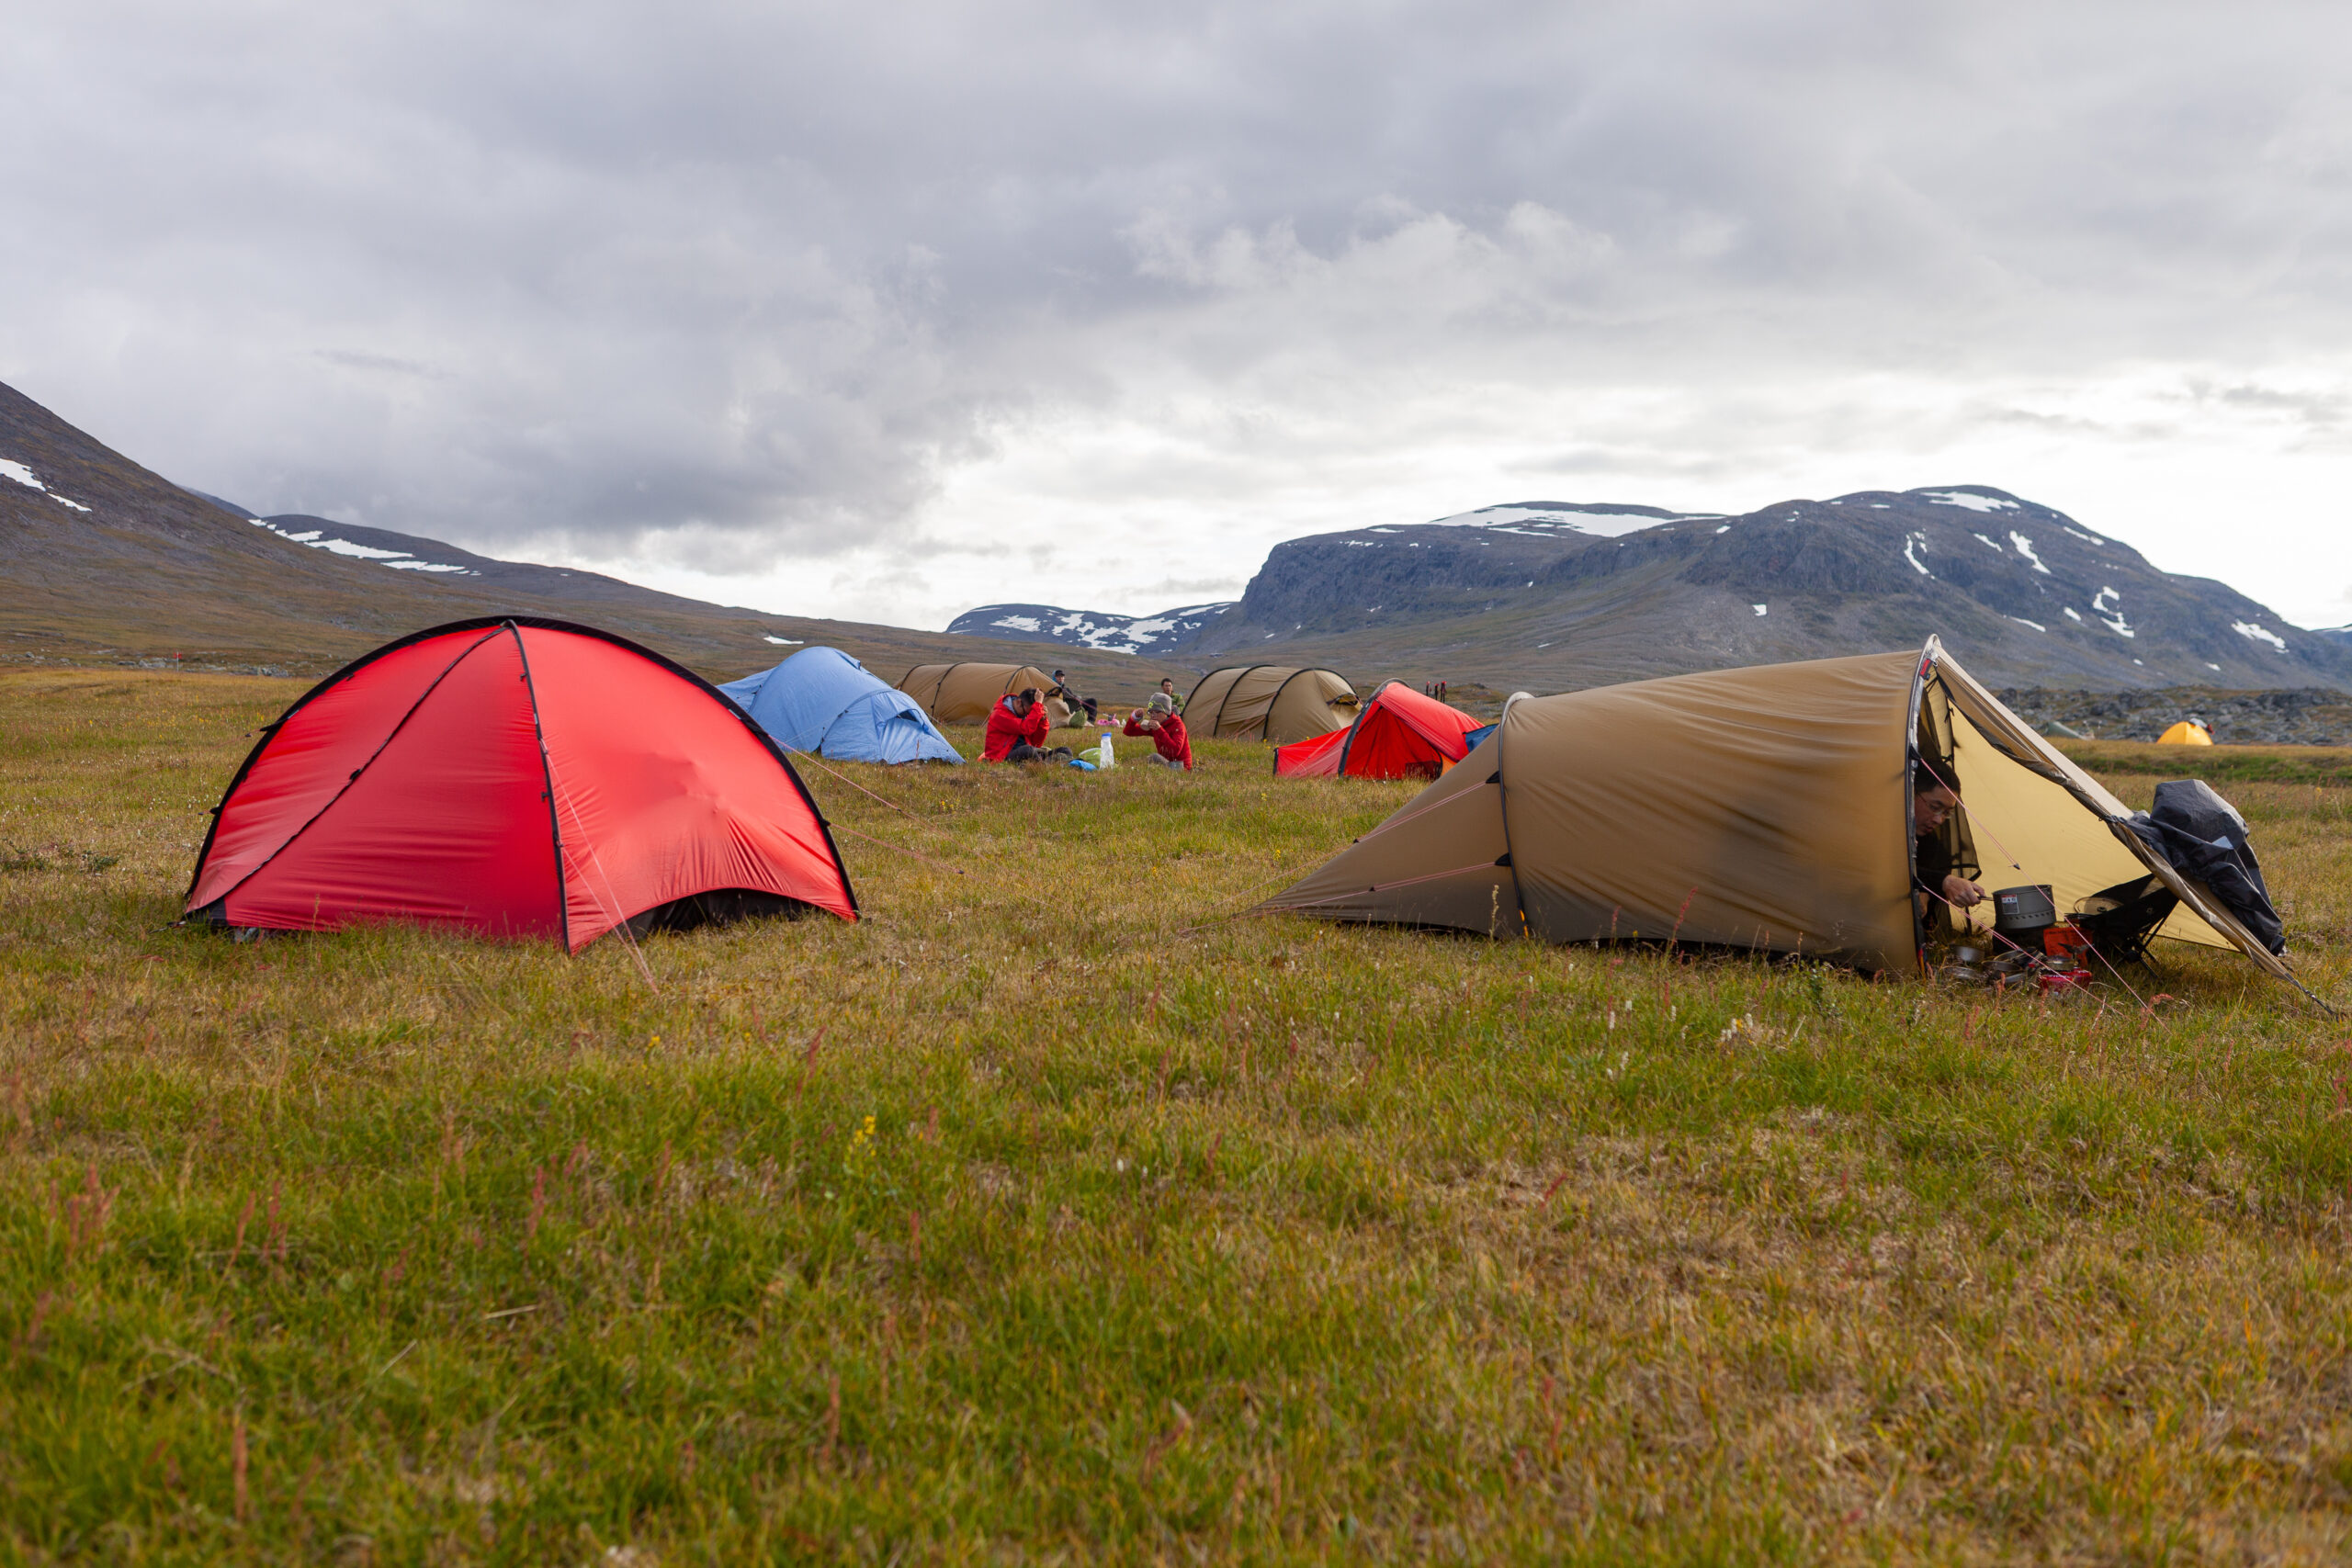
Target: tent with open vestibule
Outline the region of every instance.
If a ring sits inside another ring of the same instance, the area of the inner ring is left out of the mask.
[[[1278,748],[1273,769],[1277,777],[1341,776],[1385,780],[1418,777],[1433,779],[1469,752],[1468,737],[1486,722],[1394,680],[1380,685],[1346,728]]]
[[[898,683],[898,689],[910,694],[937,723],[983,723],[1000,698],[1033,687],[1044,694],[1050,723],[1058,728],[1072,723],[1072,708],[1052,693],[1057,683],[1048,673],[1028,665],[963,662],[915,666]]]
[[[783,753],[755,723],[701,678],[648,649],[595,628],[533,617],[491,617],[444,625],[385,645],[326,678],[267,727],[217,806],[184,904],[188,919],[244,930],[326,931],[377,921],[406,921],[501,937],[553,939],[573,953],[618,927],[638,934],[762,915],[823,911],[854,921],[856,900],[825,821]]]
[[[1335,672],[1325,669],[1258,665],[1219,668],[1204,676],[1185,701],[1182,716],[1192,737],[1271,740],[1278,745],[1306,740],[1347,728],[1360,702],[1348,682]]]
[[[739,705],[786,750],[815,753],[830,759],[897,764],[926,761],[959,764],[965,760],[937,730],[912,697],[884,683],[847,653],[828,647],[804,648],[777,665],[721,685],[718,690]]]
[[[2142,818],[2024,724],[1930,638],[1926,649],[1677,676],[1509,703],[1497,729],[1460,763],[1331,861],[1262,906],[1333,919],[1438,927],[1566,942],[1640,937],[1820,956],[1871,971],[1922,973],[1929,929],[1958,918],[1940,905],[1923,921],[1912,899],[1912,779],[1917,760],[1957,784],[1964,807],[1952,820],[1969,834],[1987,887],[2050,884],[2058,910],[2138,879],[2177,898],[2158,934],[2241,951],[2265,970],[2292,982],[2285,963],[2203,883],[2184,874],[2138,830]]]

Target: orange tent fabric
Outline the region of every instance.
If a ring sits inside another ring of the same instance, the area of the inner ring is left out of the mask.
[[[1391,680],[1378,688],[1348,728],[1277,749],[1274,771],[1277,777],[1340,776],[1389,780],[1411,777],[1433,779],[1467,753],[1466,736],[1483,727],[1482,720]]]

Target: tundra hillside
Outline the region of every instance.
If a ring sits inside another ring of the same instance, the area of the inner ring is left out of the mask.
[[[2352,1547],[2352,1131],[2346,1027],[2232,955],[2171,949],[2160,982],[2071,1007],[1722,956],[1569,950],[1232,915],[1393,810],[1411,786],[1272,780],[1262,748],[1205,744],[1197,775],[809,768],[869,914],[673,936],[582,954],[390,929],[243,945],[170,926],[209,806],[289,684],[228,677],[35,671],[0,677],[0,1556],[18,1561],[545,1562],[1451,1559],[1667,1562],[2342,1561]],[[2352,959],[2352,769],[2338,752],[2283,781],[2229,783],[2243,755],[2194,758],[2249,814],[2313,988],[2341,998]],[[2109,771],[2124,798],[2145,803],[2155,774]]]

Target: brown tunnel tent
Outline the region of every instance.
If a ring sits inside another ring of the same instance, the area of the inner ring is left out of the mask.
[[[1565,942],[1640,937],[1818,956],[1865,970],[1921,973],[1924,938],[1911,902],[1911,761],[1915,751],[1956,782],[1986,887],[2049,883],[2059,910],[2104,889],[2154,874],[2180,899],[2157,934],[2240,952],[2290,984],[2289,969],[2200,885],[2183,876],[2124,825],[2130,809],[2007,710],[1931,638],[1923,652],[1872,655],[1670,677],[1508,704],[1498,728],[1462,762],[1333,860],[1263,906],[1328,918],[1446,928]]]
[[[1350,684],[1337,673],[1324,669],[1268,666],[1222,667],[1204,675],[1186,700],[1182,715],[1188,730],[1196,737],[1271,740],[1278,745],[1310,739],[1349,726],[1360,701]]]
[[[1048,694],[1057,684],[1049,674],[1028,665],[963,662],[916,666],[899,682],[897,688],[910,694],[937,723],[983,723],[999,698],[1031,686]],[[1057,728],[1069,725],[1072,710],[1057,696],[1045,698],[1049,719]]]

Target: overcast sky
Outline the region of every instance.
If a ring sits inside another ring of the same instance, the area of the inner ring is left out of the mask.
[[[14,7],[0,51],[0,378],[168,477],[268,513],[307,511],[775,610],[935,626],[975,604],[1020,599],[1129,613],[1234,595],[1279,538],[1533,498],[1728,511],[1867,488],[1989,483],[2060,508],[2175,570],[2221,576],[2302,625],[2352,622],[2352,7],[2245,3],[1523,5],[892,5],[74,4]]]

